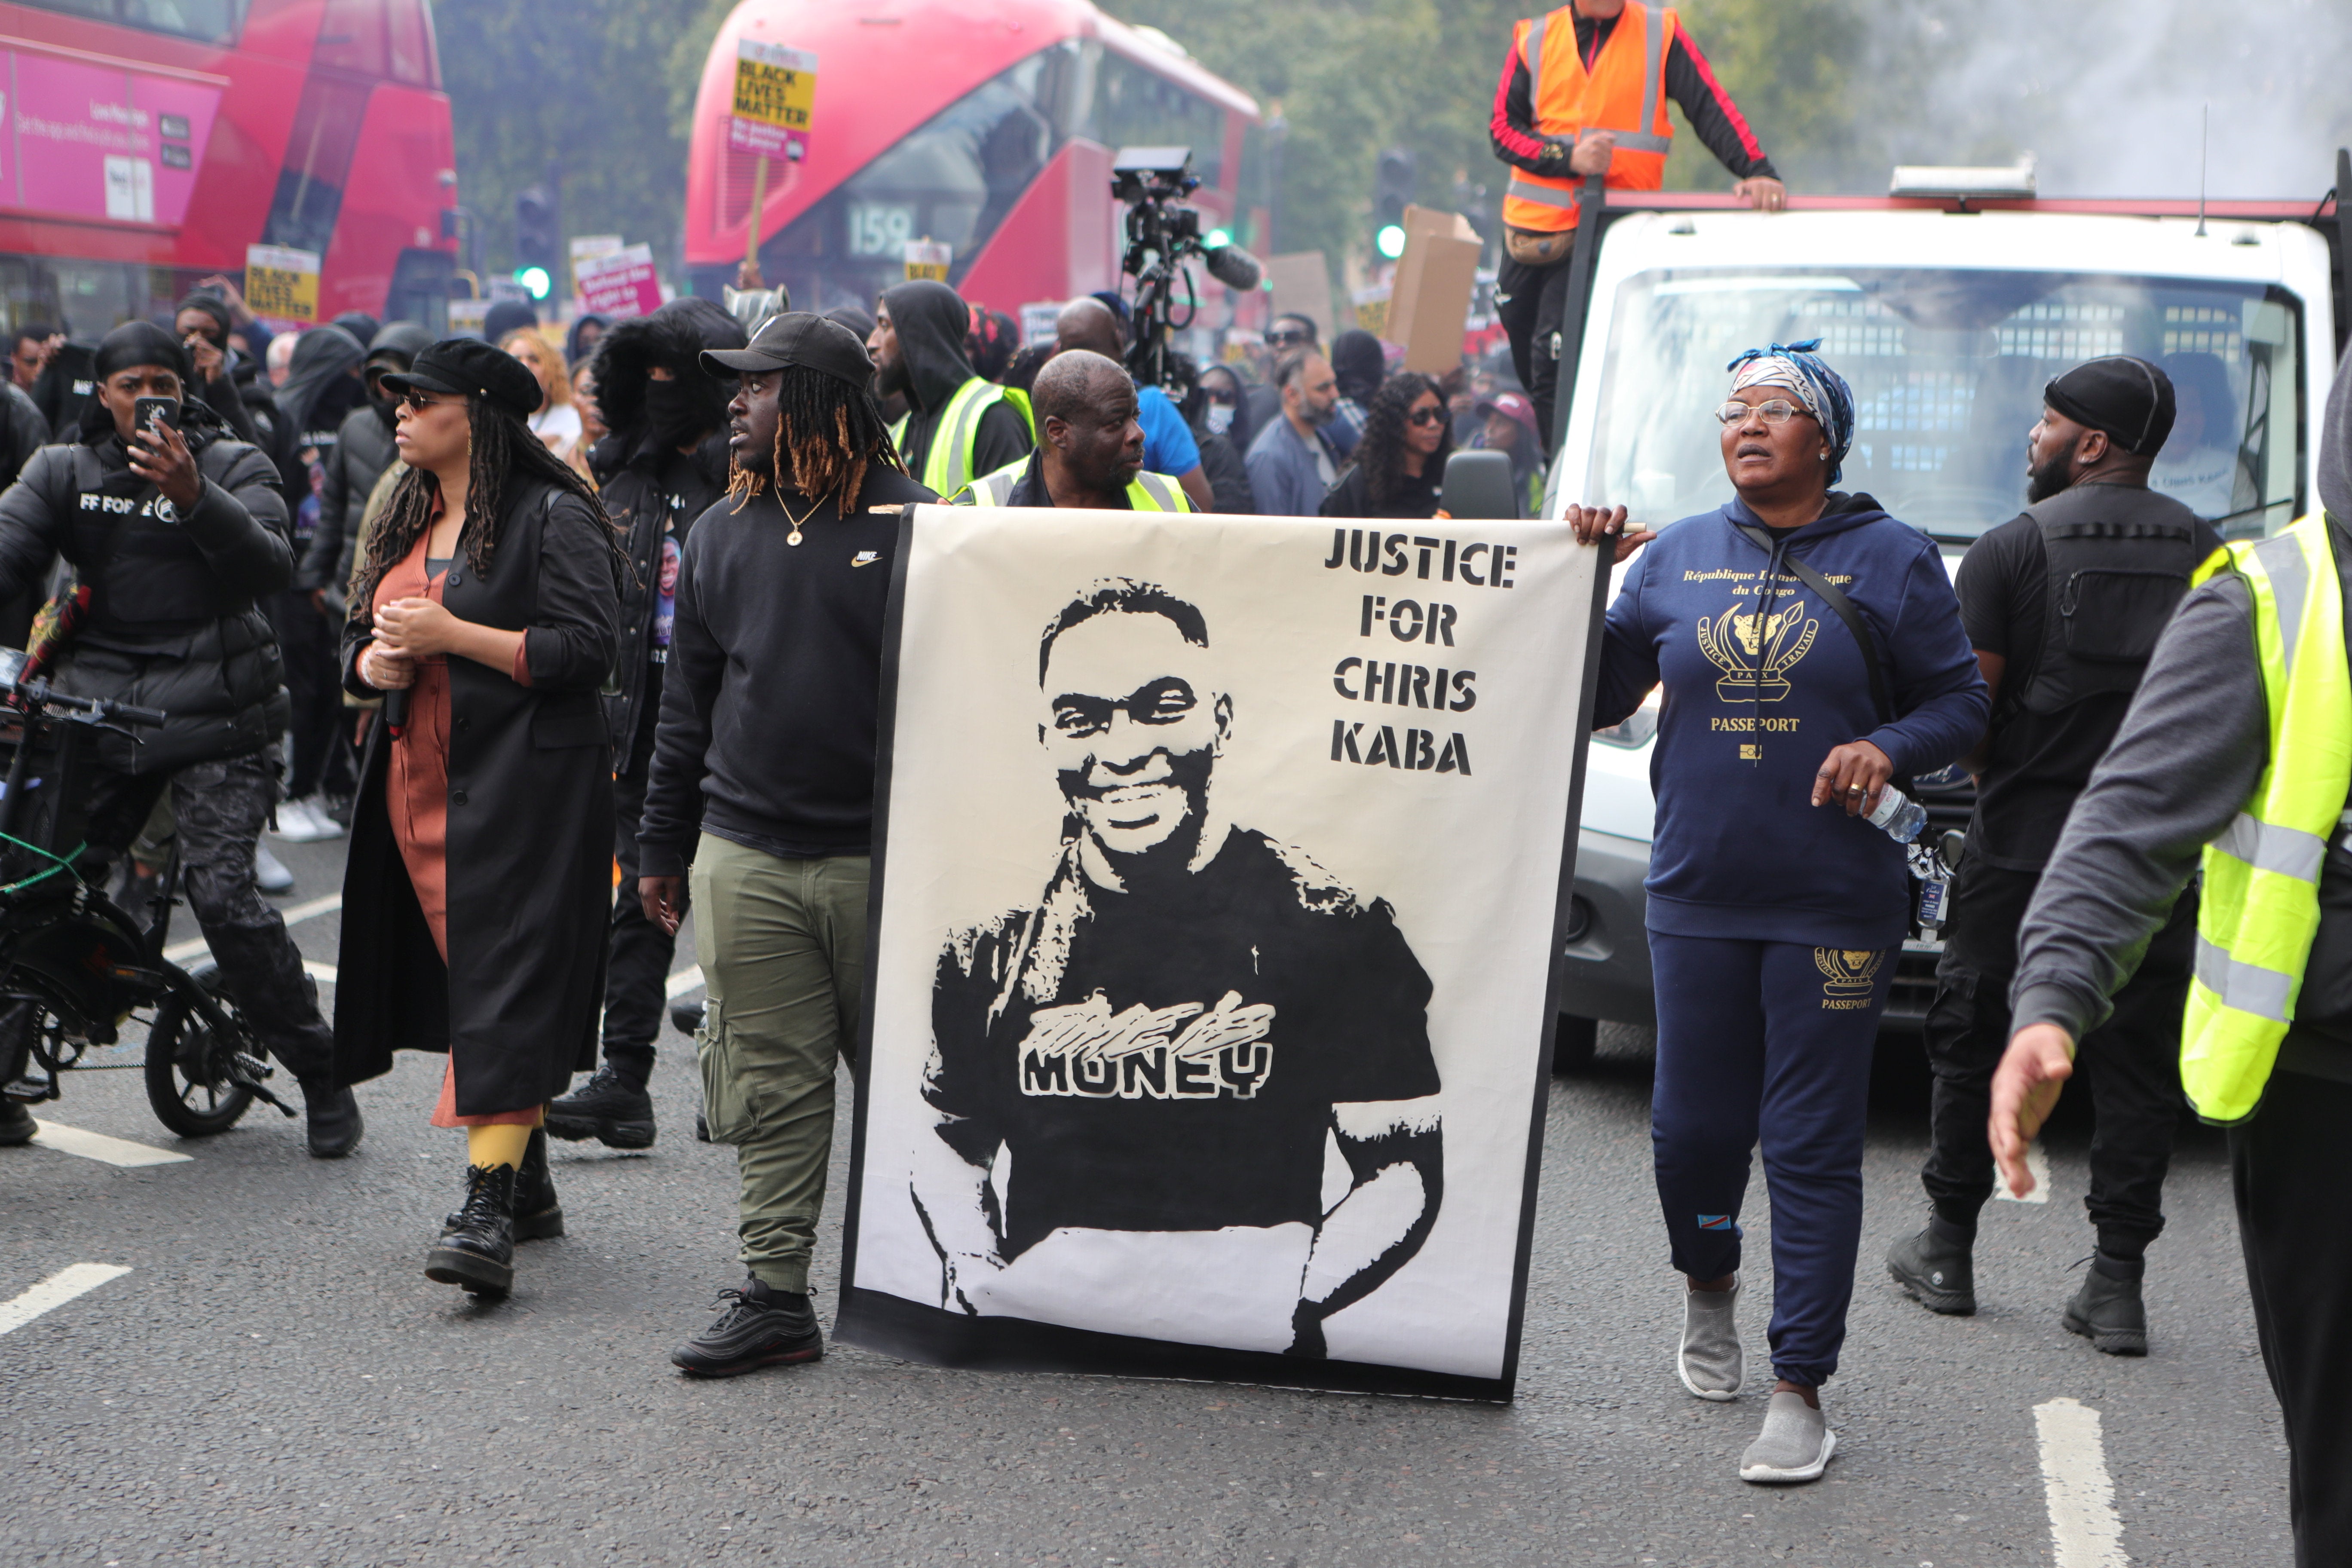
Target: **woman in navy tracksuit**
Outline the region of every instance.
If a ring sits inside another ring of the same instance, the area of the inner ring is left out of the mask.
[[[1806,343],[1742,354],[1722,419],[1722,454],[1739,499],[1656,532],[1625,532],[1625,510],[1569,510],[1580,539],[1614,536],[1620,561],[1647,541],[1608,615],[1594,724],[1619,723],[1659,684],[1664,693],[1652,769],[1657,818],[1645,890],[1659,1026],[1653,1128],[1655,1173],[1676,1268],[1688,1278],[1678,1371],[1690,1393],[1711,1401],[1736,1397],[1744,1368],[1734,1318],[1749,1151],[1760,1139],[1772,1206],[1774,1309],[1769,1334],[1778,1383],[1762,1433],[1741,1459],[1744,1480],[1813,1480],[1835,1449],[1816,1392],[1836,1368],[1859,1244],[1866,1094],[1874,1037],[1910,917],[1912,889],[1902,847],[1866,820],[1885,784],[1943,768],[1971,748],[1985,726],[1989,700],[1935,543],[1862,495],[1832,492],[1853,435],[1851,391]],[[1834,605],[1791,566],[1801,561],[1845,596],[1869,631],[1887,701],[1874,699],[1869,662]]]

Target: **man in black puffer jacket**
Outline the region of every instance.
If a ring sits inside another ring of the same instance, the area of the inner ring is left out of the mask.
[[[33,586],[60,552],[93,590],[85,618],[56,658],[51,678],[58,690],[163,710],[169,721],[137,738],[101,731],[87,838],[93,848],[117,854],[131,842],[163,789],[171,788],[184,891],[232,995],[263,1042],[303,1087],[311,1153],[340,1158],[358,1143],[362,1123],[352,1093],[331,1082],[331,1038],[281,918],[255,889],[255,849],[277,788],[271,746],[286,726],[289,706],[279,650],[257,601],[290,583],[292,560],[278,468],[260,450],[230,437],[215,412],[188,396],[194,369],[181,340],[149,322],[131,322],[108,334],[96,354],[97,396],[84,407],[77,442],[40,449],[0,501],[0,602]],[[134,403],[146,396],[173,404],[180,427],[132,430]]]
[[[613,913],[604,1029],[604,1064],[589,1082],[549,1105],[546,1128],[554,1138],[600,1141],[614,1148],[643,1149],[655,1141],[654,1111],[647,1089],[676,938],[645,918],[638,892],[636,834],[660,707],[680,552],[694,521],[724,495],[728,479],[727,386],[701,372],[697,357],[703,350],[740,350],[748,342],[741,324],[710,300],[689,296],[612,328],[600,342],[594,363],[596,402],[609,433],[593,448],[589,460],[608,515],[622,533],[632,568],[623,580],[616,693],[606,700],[615,750],[616,855],[622,874]]]

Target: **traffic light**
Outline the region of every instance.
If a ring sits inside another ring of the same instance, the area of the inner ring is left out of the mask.
[[[1373,216],[1374,248],[1384,258],[1394,259],[1402,256],[1405,247],[1404,213],[1415,195],[1416,179],[1415,156],[1410,149],[1391,146],[1379,153],[1375,185]]]
[[[535,299],[547,299],[558,271],[561,245],[561,226],[555,197],[546,187],[533,186],[520,193],[515,199],[516,268],[513,275]]]

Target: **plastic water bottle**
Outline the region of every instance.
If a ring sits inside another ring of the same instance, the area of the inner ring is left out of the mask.
[[[1927,822],[1927,809],[1890,784],[1882,789],[1877,807],[1866,816],[1871,825],[1881,828],[1898,843],[1909,844],[1918,837]]]

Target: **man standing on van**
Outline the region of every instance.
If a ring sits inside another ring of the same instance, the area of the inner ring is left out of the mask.
[[[1507,241],[1495,296],[1521,384],[1533,400],[1547,451],[1556,438],[1554,406],[1570,253],[1578,219],[1578,190],[1586,175],[1603,173],[1610,189],[1658,191],[1673,134],[1666,101],[1680,105],[1700,140],[1738,179],[1734,191],[1758,211],[1779,211],[1786,190],[1744,118],[1672,9],[1653,0],[1574,0],[1541,16],[1517,24],[1489,125],[1496,155],[1513,167],[1502,209]]]
[[[1908,1293],[1936,1312],[1966,1316],[1975,1310],[1971,1255],[1979,1213],[1993,1190],[1993,1159],[1984,1133],[1993,1074],[2009,1039],[2019,929],[2074,803],[2118,731],[2156,643],[2200,564],[2221,547],[2218,535],[2182,503],[2147,489],[2147,474],[2175,420],[2175,390],[2162,370],[2144,360],[2118,355],[2082,363],[2045,387],[2043,414],[2028,437],[2029,510],[1975,542],[1957,574],[1964,622],[1994,702],[1988,737],[1969,760],[1980,792],[1956,885],[1925,1043],[1935,1077],[1931,1152],[1922,1176],[1935,1210],[1927,1228],[1889,1250],[1889,1272]],[[2087,1204],[2098,1250],[2062,1321],[2108,1354],[2146,1354],[2147,1330],[2141,1287],[2145,1249],[2165,1226],[2159,1200],[2181,1098],[2178,1047],[2193,957],[2197,893],[2182,891],[2107,1022],[2081,1042],[2097,1115]]]

